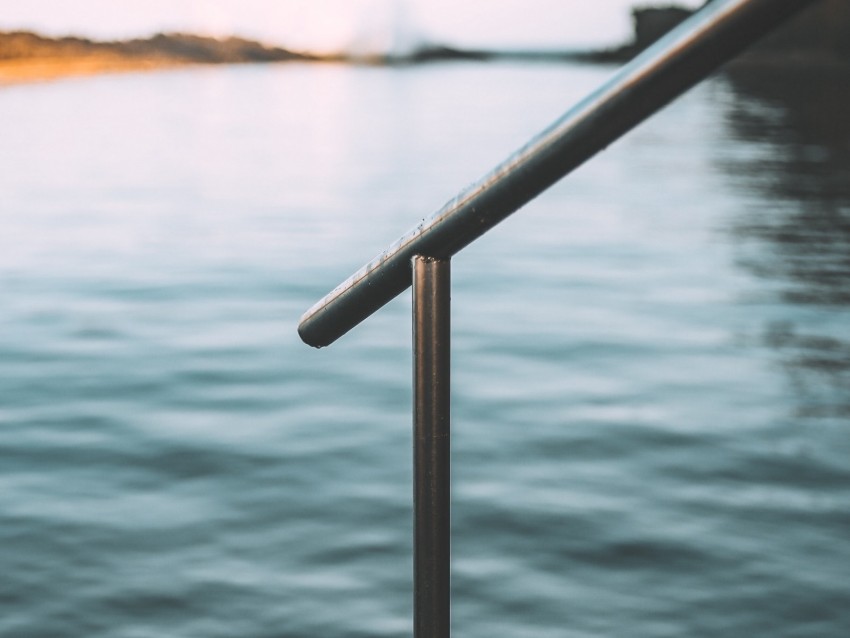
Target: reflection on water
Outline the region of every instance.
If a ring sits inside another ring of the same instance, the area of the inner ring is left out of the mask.
[[[732,180],[753,191],[758,200],[753,202],[749,214],[735,222],[740,264],[766,282],[776,284],[784,301],[807,309],[810,317],[803,328],[784,318],[771,323],[765,332],[765,343],[779,350],[791,373],[794,388],[805,396],[803,415],[850,415],[850,346],[846,325],[835,321],[834,317],[848,318],[843,309],[850,308],[850,117],[850,68],[823,69],[735,69],[726,76],[736,96],[726,111],[726,122],[733,136],[754,146],[759,151],[745,159],[728,158],[722,167]],[[812,397],[815,388],[833,388],[832,398]],[[817,312],[830,307],[831,313]]]

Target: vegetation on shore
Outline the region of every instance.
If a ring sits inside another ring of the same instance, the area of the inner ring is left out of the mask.
[[[300,60],[313,60],[317,58],[278,47],[267,46],[256,41],[235,37],[221,39],[187,34],[158,34],[146,39],[136,39],[124,41],[97,41],[77,37],[49,38],[26,31],[0,32],[0,83],[7,82],[48,79],[63,76],[115,71],[143,70],[192,64],[222,64],[256,62],[274,62]]]

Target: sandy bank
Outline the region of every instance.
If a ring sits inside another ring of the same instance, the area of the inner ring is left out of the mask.
[[[38,58],[7,60],[0,60],[0,87],[16,84],[48,81],[67,77],[84,76],[99,74],[149,71],[187,66],[194,64],[189,62],[155,59],[129,59],[116,56],[85,56],[77,58],[58,57],[54,58]]]

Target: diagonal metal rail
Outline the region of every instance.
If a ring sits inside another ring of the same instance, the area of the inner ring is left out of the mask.
[[[302,316],[298,330],[304,342],[317,348],[329,345],[412,285],[414,289],[413,319],[414,375],[414,637],[419,638],[448,638],[450,622],[449,597],[449,313],[449,269],[452,256],[722,65],[800,10],[819,0],[718,0],[707,5],[616,73],[612,78],[474,184],[455,197],[328,294]]]
[[[305,343],[315,347],[328,346],[411,285],[411,258],[418,254],[447,259],[602,150],[796,12],[817,0],[723,0],[708,5],[624,67],[612,78],[473,185],[459,194],[311,307],[301,318],[298,332]]]

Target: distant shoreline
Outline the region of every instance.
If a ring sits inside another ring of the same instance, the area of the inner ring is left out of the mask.
[[[0,86],[55,80],[61,78],[113,73],[141,72],[204,65],[286,62],[335,62],[372,65],[403,66],[434,62],[467,61],[575,62],[621,64],[628,61],[694,12],[674,5],[658,7],[643,7],[632,10],[635,29],[632,41],[615,47],[577,50],[532,50],[468,49],[436,44],[427,45],[403,55],[358,56],[341,54],[323,56],[298,52],[234,36],[224,38],[178,33],[160,33],[148,38],[119,41],[98,41],[73,36],[52,38],[26,31],[0,31]],[[778,32],[735,61],[735,66],[850,69],[850,47],[847,43],[850,6],[845,0],[828,0]]]
[[[51,38],[27,31],[0,32],[0,86],[106,73],[140,72],[198,65],[228,64],[258,62],[317,61],[323,58],[299,53],[238,37],[218,38],[185,34],[157,34],[149,38],[123,41],[99,41],[75,37]]]
[[[406,55],[349,56],[341,54],[324,56],[296,52],[234,36],[222,39],[188,34],[157,34],[149,38],[124,41],[97,41],[72,36],[51,38],[27,31],[0,32],[0,86],[108,73],[140,72],[192,66],[247,63],[312,62],[337,62],[368,65],[402,66],[445,61],[493,61],[506,60],[552,62],[579,61],[603,61],[593,51],[514,51],[465,49],[439,45],[425,46]]]

